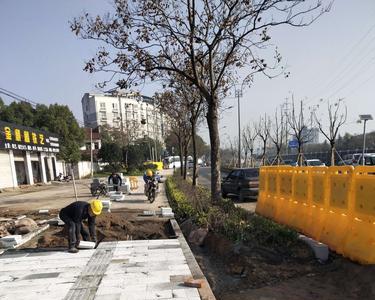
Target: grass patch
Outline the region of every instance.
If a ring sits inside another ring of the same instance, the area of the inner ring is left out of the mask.
[[[166,189],[170,204],[175,214],[178,221],[182,222],[187,219],[192,219],[196,225],[207,228],[212,231],[223,235],[230,240],[238,242],[242,242],[247,245],[271,248],[279,252],[288,253],[290,248],[298,243],[298,235],[296,231],[288,227],[281,225],[261,216],[254,214],[234,205],[232,201],[228,199],[224,199],[214,205],[211,202],[210,192],[206,189],[202,187],[193,187],[179,176],[175,175],[168,178],[166,182]]]

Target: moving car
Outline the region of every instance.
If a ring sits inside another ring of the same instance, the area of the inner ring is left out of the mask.
[[[222,197],[225,198],[230,194],[237,195],[240,201],[244,201],[245,198],[256,199],[258,195],[259,187],[259,168],[244,168],[240,169],[235,169],[230,172],[222,181],[221,186]]]

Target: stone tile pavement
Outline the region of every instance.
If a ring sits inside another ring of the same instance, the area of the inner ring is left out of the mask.
[[[187,276],[192,276],[184,255],[179,240],[175,239],[167,240],[145,240],[110,242],[102,242],[96,250],[83,250],[76,254],[55,251],[41,252],[31,252],[23,251],[11,253],[0,256],[0,299],[55,299],[60,299],[135,300],[170,299],[181,300],[196,300],[201,299],[197,289],[183,286],[182,283]]]

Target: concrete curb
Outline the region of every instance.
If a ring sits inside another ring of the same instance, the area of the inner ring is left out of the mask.
[[[199,279],[203,281],[202,287],[198,289],[200,295],[202,300],[216,300],[216,299],[206,278],[199,266],[180,228],[176,220],[174,219],[170,219],[171,226],[174,231],[176,236],[179,241],[184,255],[187,261],[187,263],[192,273],[193,279]]]

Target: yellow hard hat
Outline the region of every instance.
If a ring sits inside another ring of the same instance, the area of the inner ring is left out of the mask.
[[[151,169],[147,169],[146,171],[146,175],[150,177],[153,176],[153,173]]]
[[[103,205],[101,201],[96,199],[94,199],[90,201],[90,205],[91,211],[92,211],[94,215],[100,215],[102,211]]]

